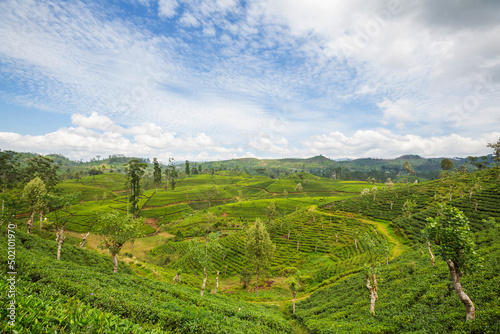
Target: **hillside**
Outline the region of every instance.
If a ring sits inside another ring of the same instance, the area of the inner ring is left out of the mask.
[[[500,276],[496,259],[500,254],[500,236],[497,222],[500,216],[500,186],[497,180],[498,168],[471,173],[457,173],[447,178],[415,184],[391,184],[336,180],[298,171],[279,178],[245,173],[240,170],[216,170],[209,174],[179,175],[174,190],[163,181],[158,187],[146,186],[139,198],[140,216],[146,219],[141,229],[145,236],[124,245],[119,256],[119,272],[113,275],[111,258],[105,251],[98,249],[99,238],[93,233],[99,213],[115,210],[125,213],[130,209],[126,175],[107,170],[101,174],[65,180],[55,187],[54,192],[60,195],[80,192],[81,196],[67,208],[49,213],[41,229],[35,224],[34,235],[24,234],[28,207],[21,208],[13,222],[18,224],[16,239],[16,267],[18,274],[18,330],[25,329],[34,333],[47,331],[72,332],[161,333],[165,332],[228,333],[346,333],[359,332],[382,333],[421,332],[425,333],[462,332],[495,333],[500,330],[497,320],[500,315]],[[452,288],[446,263],[437,257],[436,266],[431,265],[422,231],[427,217],[435,217],[438,205],[443,203],[460,208],[469,218],[478,253],[484,258],[482,270],[463,278],[463,287],[477,306],[477,320],[465,323],[463,306]],[[271,240],[276,247],[271,265],[258,282],[260,293],[256,296],[255,268],[248,263],[245,247],[247,232],[257,218],[264,221]],[[374,247],[387,249],[379,258],[379,293],[375,317],[369,313],[370,299],[363,272],[372,257],[371,246],[364,242],[364,235],[370,235]],[[217,236],[221,251],[213,253],[206,265],[208,278],[204,296],[200,297],[203,269],[192,255],[195,249],[205,251],[209,234]],[[56,219],[67,219],[68,238],[62,247],[62,261],[55,260],[56,245],[53,223]],[[292,314],[292,293],[287,282],[291,276],[301,282],[297,295],[296,313]],[[7,210],[21,190],[15,188],[8,191]],[[78,247],[83,233],[91,232],[84,249]],[[1,243],[6,247],[5,223],[2,227]],[[404,209],[408,200],[414,203],[410,214]],[[171,280],[179,273],[183,279],[175,286]],[[314,163],[329,162],[325,157],[318,157]],[[7,263],[3,262],[2,272],[7,273]],[[2,330],[8,329],[3,319]],[[142,181],[147,185],[147,173]]]

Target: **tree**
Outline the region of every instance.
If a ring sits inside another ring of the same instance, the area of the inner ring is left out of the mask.
[[[481,259],[476,253],[473,239],[473,235],[469,227],[469,222],[466,216],[457,208],[444,205],[440,205],[437,218],[430,217],[426,219],[428,223],[422,232],[425,238],[434,243],[437,247],[437,251],[445,262],[447,263],[454,289],[464,305],[466,309],[466,320],[471,320],[475,318],[475,308],[473,302],[463,290],[460,281],[462,275],[473,272],[480,267]]]
[[[154,182],[157,192],[158,185],[160,185],[162,181],[162,171],[159,163],[156,157],[153,160],[153,166],[154,164],[153,170],[154,168],[153,175]]]
[[[289,285],[290,290],[291,290],[293,295],[292,306],[292,312],[294,315],[295,311],[295,304],[296,296],[297,292],[300,287],[300,281],[299,277],[293,276],[289,277],[285,280],[285,283]]]
[[[256,267],[257,282],[256,295],[258,296],[260,270],[264,270],[269,267],[274,256],[275,246],[271,240],[264,224],[258,218],[254,225],[249,228],[247,232],[246,243],[246,252],[249,263]]]
[[[220,233],[210,233],[206,240],[205,247],[205,251],[200,247],[199,243],[193,239],[190,244],[188,253],[190,258],[194,262],[199,266],[203,268],[204,273],[204,277],[200,293],[200,296],[203,296],[208,276],[208,271],[213,262],[212,258],[217,256],[222,250],[222,247],[219,242]],[[218,287],[218,279],[219,271],[217,271],[217,289]]]
[[[266,214],[268,218],[268,223],[270,227],[272,221],[274,218],[276,214],[276,206],[274,202],[271,202],[266,209]]]
[[[6,189],[11,188],[15,185],[19,177],[19,173],[18,169],[19,165],[17,157],[13,151],[0,151],[0,185],[2,189],[2,202],[1,209],[2,217],[4,216],[5,202],[5,193]]]
[[[111,211],[109,212],[105,212],[98,215],[96,223],[93,229],[93,232],[101,237],[101,242],[99,246],[100,249],[107,249],[111,254],[114,267],[112,272],[116,273],[118,269],[118,263],[117,256],[124,245],[128,241],[132,242],[143,235],[140,230],[140,226],[144,223],[142,219],[134,219],[127,215],[122,214],[117,211]]]
[[[493,153],[494,159],[499,165],[500,167],[500,137],[496,143],[488,143],[487,146],[488,147],[492,148],[494,151]]]
[[[78,199],[81,195],[81,193],[71,193],[73,194],[59,195],[47,194],[46,201],[49,211],[54,211],[55,220],[54,224],[57,231],[56,236],[57,250],[57,254],[56,256],[57,260],[60,260],[62,246],[66,239],[64,233],[66,226],[69,221],[68,217],[70,213],[66,211],[66,215],[60,216],[61,212],[59,211],[64,211],[70,206],[72,202]]]
[[[404,163],[404,167],[406,176],[406,183],[408,191],[409,193],[409,188],[408,175],[410,174],[414,174],[415,172],[412,168],[409,161],[407,161]]]
[[[186,177],[188,177],[190,173],[190,169],[189,162],[190,161],[186,160],[185,165],[185,169]]]
[[[27,233],[30,234],[33,226],[34,217],[35,213],[43,211],[46,205],[45,197],[47,193],[46,187],[44,183],[40,177],[36,177],[28,183],[24,188],[22,195],[22,198],[28,203],[29,209],[31,213],[28,223],[28,228]]]
[[[454,164],[452,160],[448,158],[446,158],[441,160],[441,169],[444,171],[449,171],[453,169],[454,168]]]
[[[175,159],[171,157],[169,159],[169,163],[165,171],[166,178],[167,182],[166,190],[168,191],[168,183],[170,183],[173,188],[172,190],[176,189],[175,188],[175,178],[179,177],[178,176],[177,170],[175,166]]]
[[[299,197],[299,193],[303,190],[302,184],[301,183],[297,183],[296,188],[295,186],[295,190],[297,193],[297,197]]]
[[[32,158],[28,160],[27,166],[25,170],[25,180],[28,181],[33,179],[37,177],[41,178],[45,185],[48,191],[52,190],[60,181],[60,176],[59,178],[58,173],[60,166],[51,159],[40,155]]]
[[[377,277],[378,267],[376,263],[377,258],[379,255],[384,253],[384,249],[375,243],[375,238],[367,233],[362,235],[361,240],[363,244],[366,248],[368,252],[369,256],[369,263],[365,265],[364,270],[366,282],[366,286],[370,292],[370,312],[375,316],[375,303],[378,298],[378,286]]]
[[[132,159],[126,164],[127,176],[127,182],[129,187],[130,195],[129,199],[131,206],[131,213],[137,218],[139,211],[138,205],[140,193],[140,181],[145,172],[145,168],[147,168],[147,163],[142,163],[137,159]]]
[[[411,216],[413,210],[416,206],[416,202],[413,200],[407,199],[404,204],[402,209],[405,215],[407,215],[410,220]]]

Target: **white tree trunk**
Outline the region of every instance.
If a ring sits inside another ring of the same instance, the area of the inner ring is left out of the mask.
[[[293,290],[293,312],[292,312],[294,315],[296,307],[295,306],[296,294],[296,290]]]
[[[258,298],[259,290],[259,266],[257,263],[257,282],[256,291],[256,295]]]
[[[354,239],[354,241],[356,249],[358,249],[357,240],[358,239]]]
[[[32,212],[32,213],[29,219],[28,224],[28,228],[27,233],[30,234],[32,229],[34,218],[35,212]]]
[[[216,285],[215,289],[214,294],[217,294],[217,292],[219,285],[219,271],[217,271],[216,281]]]
[[[118,265],[117,254],[113,253],[111,254],[112,258],[114,267],[113,272],[113,273],[117,273],[118,267]]]
[[[60,258],[62,246],[66,238],[66,236],[64,236],[64,225],[59,231],[57,234],[57,238],[56,240],[58,244],[57,253],[57,260],[60,260]]]
[[[204,269],[204,278],[203,283],[201,289],[200,296],[203,296],[204,291],[206,286],[207,276],[208,276],[206,270],[206,266]]]
[[[83,248],[85,244],[86,240],[90,233],[89,231],[87,234],[82,234],[82,239],[83,237],[82,241],[79,246],[81,248]]]
[[[471,320],[475,318],[475,308],[473,303],[466,293],[465,293],[461,285],[460,280],[461,273],[457,272],[455,265],[450,259],[446,259],[449,268],[450,274],[453,284],[453,286],[457,294],[464,305],[466,309],[466,319],[467,321]]]
[[[431,257],[431,263],[433,267],[435,264],[435,258],[431,250],[431,246],[430,242],[426,239],[429,253]]]
[[[374,316],[375,314],[375,303],[378,298],[378,296],[377,292],[378,288],[375,274],[372,275],[373,281],[373,286],[371,285],[370,278],[369,276],[366,276],[366,285],[370,292],[370,296],[371,302],[370,307],[370,311]]]
[[[39,221],[39,230],[42,230],[42,226],[43,214],[44,213],[40,212]]]
[[[299,248],[300,240],[297,240],[297,251],[299,251]]]

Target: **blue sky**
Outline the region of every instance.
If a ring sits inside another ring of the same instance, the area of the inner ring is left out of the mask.
[[[408,154],[418,154],[428,157],[482,155],[491,152],[485,145],[500,138],[500,4],[496,1],[408,1],[262,0],[240,1],[236,0],[24,1],[7,1],[0,2],[0,149],[63,154],[73,159],[89,159],[97,155],[118,154],[195,161],[249,157],[308,157],[319,154],[332,158],[376,157],[387,158]]]

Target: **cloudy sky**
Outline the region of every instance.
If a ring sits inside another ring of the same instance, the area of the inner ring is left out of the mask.
[[[78,160],[118,153],[152,158],[201,161],[242,157],[308,157],[321,154],[334,159],[363,157],[388,158],[408,154],[419,154],[426,157],[481,155],[491,152],[485,145],[500,138],[500,1],[422,0],[418,1],[254,0],[139,0],[59,1],[2,0],[0,4],[0,148],[42,153],[59,153]]]

